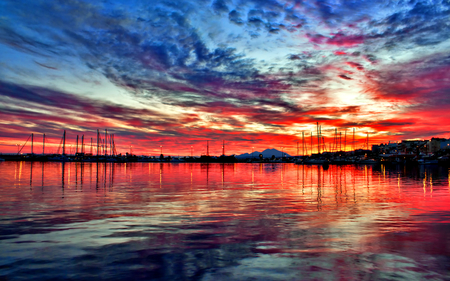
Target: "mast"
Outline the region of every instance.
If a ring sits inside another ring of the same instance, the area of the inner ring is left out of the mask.
[[[337,128],[335,128],[335,142],[334,140],[335,144],[335,152],[339,151],[338,150],[338,145],[337,132]]]
[[[91,157],[93,154],[93,139],[91,136],[91,140],[90,151]]]
[[[77,134],[76,143],[76,155],[78,152],[78,145],[79,137]]]
[[[110,149],[110,153],[112,157],[114,154],[113,146],[112,143],[112,139],[113,135],[111,133],[109,139]]]
[[[222,152],[224,153],[221,155],[225,156],[225,148],[224,139],[223,142],[223,148],[222,146],[223,150]]]
[[[341,145],[342,143],[342,132],[339,132],[339,151],[342,151]]]
[[[45,153],[45,132],[43,135],[43,156]]]
[[[112,143],[112,134],[109,134],[109,145],[110,153],[109,151],[110,156],[113,156],[114,153]]]
[[[97,158],[99,155],[99,133],[100,135],[98,128],[97,130]]]
[[[65,146],[66,134],[66,130],[64,130],[63,137],[63,155],[65,155]]]
[[[326,151],[325,139],[321,132],[321,124],[319,127],[319,131],[321,142],[321,149],[322,151]]]
[[[34,135],[32,132],[31,137],[31,154],[33,154],[33,147]]]
[[[297,156],[299,156],[299,143],[297,140]]]
[[[355,151],[355,128],[353,128],[353,151]]]
[[[104,143],[105,147],[104,154],[106,158],[108,152],[107,141],[108,137],[107,139],[107,129],[105,129],[105,139]]]
[[[305,155],[305,144],[304,133],[302,130],[302,153],[304,157]]]
[[[311,130],[311,156],[313,153],[313,133]]]
[[[320,140],[319,125],[317,121],[317,143],[318,141],[317,145],[317,149],[319,155],[320,153]]]
[[[303,139],[304,141],[304,146],[306,154],[307,155],[308,155],[308,151],[305,139]]]
[[[84,153],[84,133],[82,136],[81,153],[85,154]]]
[[[345,133],[344,144],[344,151],[346,151],[346,135],[347,129],[345,129]]]

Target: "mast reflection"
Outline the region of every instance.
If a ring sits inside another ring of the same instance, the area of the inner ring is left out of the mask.
[[[64,161],[62,162],[61,163],[61,186],[62,194],[62,198],[64,198],[65,181],[65,167],[66,163]]]
[[[59,177],[62,196],[70,190],[70,180],[74,183],[73,190],[86,192],[95,186],[96,191],[103,188],[104,192],[113,191],[117,179],[125,180],[129,186],[145,184],[149,187],[148,192],[155,192],[152,188],[157,187],[161,190],[186,187],[185,182],[190,190],[219,188],[227,192],[234,190],[249,188],[247,195],[262,189],[296,190],[295,194],[302,197],[297,200],[314,204],[316,212],[323,210],[324,206],[330,207],[330,202],[337,208],[351,202],[355,204],[372,200],[372,196],[389,193],[389,198],[402,199],[407,191],[406,182],[410,179],[417,181],[420,187],[422,197],[432,198],[436,195],[438,183],[444,181],[450,194],[450,177],[448,168],[418,167],[406,170],[402,167],[395,167],[389,168],[384,166],[376,167],[368,166],[332,165],[326,170],[322,166],[265,163],[250,163],[246,164],[226,163],[190,163],[173,165],[169,163],[80,163],[70,162],[50,163],[38,162],[29,164],[29,175],[24,174],[23,169],[27,162],[11,163],[11,177],[14,181],[11,186],[28,186],[31,190],[36,183],[36,171],[40,172],[41,181],[40,186],[42,191],[51,192],[49,187],[53,186],[55,176]],[[395,188],[388,189],[392,184]],[[23,178],[28,178],[24,183]]]
[[[30,180],[29,184],[30,186],[30,190],[32,187],[32,182],[33,168],[33,163],[35,162],[31,161],[30,164]]]
[[[42,169],[41,174],[42,179],[41,180],[41,188],[43,191],[44,185],[44,172],[45,162],[41,162]]]

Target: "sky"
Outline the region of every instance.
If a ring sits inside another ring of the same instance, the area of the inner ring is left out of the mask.
[[[28,0],[18,1],[2,0],[0,4],[0,153],[15,153],[33,132],[36,147],[34,152],[42,152],[42,135],[46,133],[46,153],[56,153],[64,130],[69,144],[75,146],[76,136],[95,139],[97,130],[113,133],[118,152],[152,155],[185,155],[206,153],[206,141],[210,142],[210,154],[221,155],[224,140],[227,155],[274,148],[296,156],[298,142],[302,148],[302,132],[309,146],[311,131],[316,136],[318,123],[328,148],[332,146],[335,131],[346,139],[347,148],[363,148],[368,135],[371,144],[437,137],[450,138],[450,116],[447,112],[450,104],[450,1],[374,1],[188,0],[134,1]],[[22,152],[31,152],[28,143]],[[355,129],[356,143],[351,142]]]

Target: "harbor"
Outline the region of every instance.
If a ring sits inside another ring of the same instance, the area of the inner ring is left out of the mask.
[[[303,132],[301,138],[296,144],[296,155],[289,155],[282,150],[272,149],[267,149],[263,152],[252,152],[239,155],[233,154],[226,155],[226,143],[222,140],[222,154],[215,156],[210,154],[210,140],[205,141],[206,154],[194,156],[191,148],[190,156],[179,156],[163,155],[161,146],[161,155],[137,155],[130,146],[129,152],[118,153],[114,134],[109,134],[107,128],[102,135],[98,129],[96,138],[85,139],[84,135],[77,135],[75,144],[71,144],[68,150],[66,130],[65,130],[57,148],[57,153],[46,153],[46,137],[43,133],[41,143],[36,145],[35,134],[31,134],[24,144],[18,147],[18,153],[0,154],[0,161],[27,161],[50,162],[115,162],[119,163],[132,162],[194,163],[292,163],[306,165],[347,165],[354,164],[375,165],[379,164],[390,165],[450,165],[450,139],[440,138],[433,138],[429,140],[406,140],[370,145],[368,133],[362,148],[355,149],[355,129],[351,140],[347,141],[347,135],[346,130],[344,138],[336,129],[333,137],[327,144],[324,137],[321,133],[321,126],[317,125],[317,137],[314,137],[311,131],[309,145]],[[41,144],[42,153],[35,153]],[[23,153],[23,151],[29,149],[30,153]]]

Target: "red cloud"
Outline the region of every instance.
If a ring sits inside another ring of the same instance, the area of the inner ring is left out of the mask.
[[[347,47],[351,47],[364,43],[364,37],[360,35],[348,35],[340,34],[341,33],[337,34],[332,37],[326,37],[322,35],[318,34],[314,35],[308,34],[306,35],[309,40],[314,43],[319,44],[327,44],[331,45]]]
[[[334,37],[330,38],[326,41],[327,44],[339,46],[351,47],[364,43],[364,37],[359,35],[354,35],[346,36],[342,34],[336,34]]]
[[[352,78],[347,76],[343,74],[337,76],[339,77],[339,78],[347,80],[352,80]]]
[[[326,41],[327,37],[324,36],[319,34],[314,35],[308,34],[306,35],[310,42],[312,42],[318,44],[322,44]]]
[[[346,64],[353,68],[355,68],[359,70],[364,70],[364,68],[361,64],[353,62],[346,62]]]

